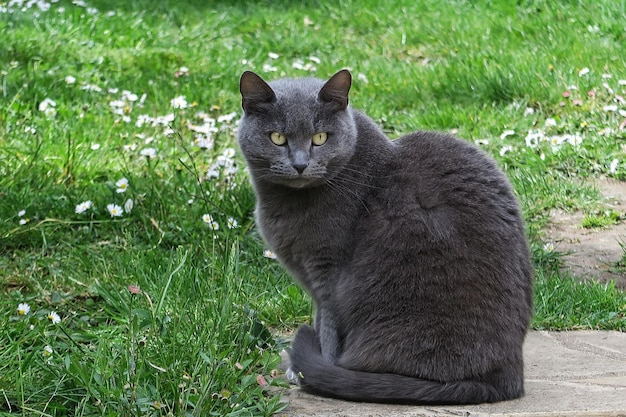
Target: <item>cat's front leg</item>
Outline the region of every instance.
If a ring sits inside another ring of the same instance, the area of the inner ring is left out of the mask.
[[[300,385],[300,381],[296,372],[292,369],[291,364],[291,360],[289,354],[287,350],[280,351],[281,362],[279,366],[280,369],[285,372],[285,376],[287,380],[290,384],[296,385]]]
[[[341,346],[338,328],[336,321],[331,313],[326,309],[318,307],[314,323],[315,331],[319,340],[322,357],[331,364],[336,364],[339,358],[341,351]],[[281,352],[281,367],[285,372],[285,376],[289,383],[296,385],[300,385],[300,380],[298,375],[291,366],[291,361],[286,351]]]
[[[339,358],[341,351],[341,345],[338,327],[337,323],[333,315],[326,309],[321,306],[317,309],[314,326],[320,341],[322,355],[330,364],[336,364]]]

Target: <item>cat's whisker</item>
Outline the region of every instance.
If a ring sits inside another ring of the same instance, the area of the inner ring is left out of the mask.
[[[358,179],[351,176],[348,174],[340,173],[330,180],[340,181],[347,184],[360,186],[371,189],[382,189],[382,187],[376,185],[366,181],[367,180],[359,181]]]
[[[342,184],[338,184],[332,180],[325,180],[325,183],[332,189],[337,192],[338,195],[345,199],[347,203],[351,204],[354,201],[355,197],[364,208],[365,210],[369,212],[367,205],[364,200],[363,197],[349,187],[343,187]]]
[[[347,164],[342,167],[343,172],[344,171],[348,171],[359,175],[365,177],[376,179],[381,179],[388,178],[392,176],[392,174],[386,175],[375,174],[364,172],[364,171],[363,167],[353,166],[349,164]]]

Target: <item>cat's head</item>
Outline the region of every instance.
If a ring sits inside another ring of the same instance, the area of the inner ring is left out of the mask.
[[[283,79],[267,83],[253,72],[247,71],[241,76],[240,85],[244,115],[239,125],[238,134],[239,145],[249,165],[253,179],[257,182],[277,184],[298,188],[317,186],[333,178],[341,170],[354,154],[356,145],[356,127],[348,103],[348,95],[351,84],[351,74],[346,70],[342,70],[325,82],[317,79]]]

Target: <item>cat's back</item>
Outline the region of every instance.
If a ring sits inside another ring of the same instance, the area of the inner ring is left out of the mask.
[[[478,272],[455,275],[455,279],[473,281],[479,275],[481,280],[491,276],[499,282],[498,274],[506,272],[510,280],[498,285],[524,288],[525,296],[529,299],[531,270],[523,220],[519,204],[509,181],[490,156],[472,144],[449,135],[432,132],[416,132],[393,141],[393,156],[385,174],[379,177],[380,182],[370,197],[367,215],[360,224],[360,247],[384,247],[388,259],[411,259],[414,263],[417,256],[422,256],[432,265],[445,265],[450,271],[462,264]]]
[[[394,169],[416,174],[421,174],[421,178],[425,180],[441,180],[454,175],[460,175],[469,176],[477,180],[488,181],[501,181],[508,183],[501,171],[496,165],[494,160],[478,147],[462,139],[444,133],[428,131],[417,131],[392,141],[395,149],[397,164]]]
[[[443,133],[424,131],[417,131],[393,141],[394,157],[385,189],[393,193],[398,192],[405,196],[417,199],[422,210],[446,207],[456,209],[474,219],[480,213],[479,219],[488,214],[504,217],[508,220],[521,225],[521,217],[518,204],[509,181],[490,156],[474,145],[464,140]],[[396,194],[390,198],[399,198]]]
[[[521,346],[529,321],[532,305],[532,272],[521,213],[511,186],[492,158],[472,144],[445,134],[426,132],[416,132],[393,141],[393,156],[387,170],[370,196],[366,213],[357,229],[355,250],[349,272],[337,287],[337,294],[351,294],[348,301],[342,297],[341,316],[349,325],[356,349],[344,353],[344,361],[381,372],[400,373],[410,367],[410,374],[443,380],[462,379],[485,371],[496,361],[521,361]],[[394,350],[390,356],[421,358],[410,365],[391,361],[384,366],[358,358],[377,357],[373,352]],[[467,358],[453,367],[436,367],[456,356]],[[368,302],[372,295],[376,295],[376,303]],[[354,285],[354,276],[359,277],[359,285]],[[375,341],[370,334],[379,335]],[[380,305],[386,306],[382,314]]]

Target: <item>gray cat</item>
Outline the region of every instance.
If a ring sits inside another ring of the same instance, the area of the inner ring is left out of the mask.
[[[317,79],[280,79],[269,84],[252,72],[246,71],[239,80],[244,114],[239,127],[239,145],[248,163],[257,200],[256,219],[261,234],[284,265],[313,298],[316,308],[315,327],[301,326],[290,350],[291,366],[305,392],[357,401],[426,404],[464,404],[501,401],[520,397],[524,394],[522,347],[532,311],[532,269],[519,206],[506,178],[487,155],[468,143],[444,134],[421,131],[390,141],[369,117],[347,105],[352,75],[344,69],[325,82]]]

